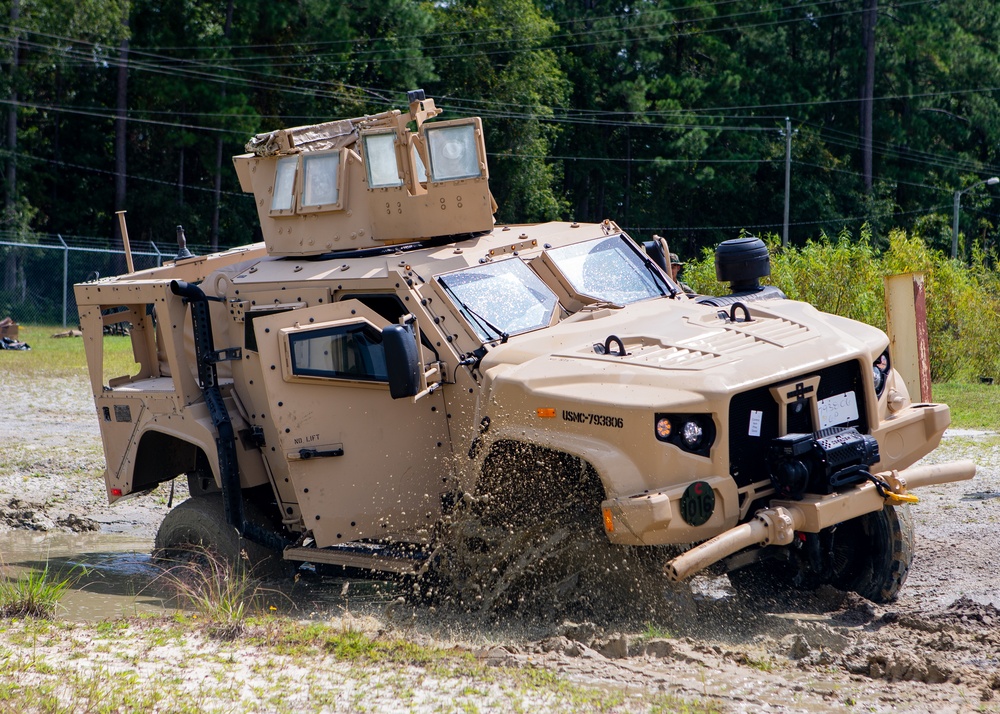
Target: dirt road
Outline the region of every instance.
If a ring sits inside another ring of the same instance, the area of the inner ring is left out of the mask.
[[[975,481],[920,490],[921,502],[912,508],[917,526],[917,548],[909,578],[898,601],[884,607],[831,589],[785,601],[747,604],[737,600],[723,579],[698,579],[693,609],[666,629],[657,623],[594,625],[587,623],[501,623],[401,603],[370,605],[370,613],[385,629],[471,648],[490,664],[545,667],[575,681],[624,685],[639,691],[667,691],[691,699],[710,699],[726,711],[898,711],[931,712],[1000,711],[1000,610],[996,608],[1000,540],[1000,434],[948,432],[944,444],[928,461],[972,458],[980,467]],[[108,507],[100,474],[103,468],[100,437],[84,377],[14,385],[0,370],[0,385],[6,401],[0,426],[0,555],[6,530],[64,531],[96,530],[149,540],[167,509],[169,494],[162,490]]]

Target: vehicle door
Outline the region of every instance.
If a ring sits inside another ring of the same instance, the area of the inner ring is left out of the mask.
[[[450,447],[445,403],[440,391],[417,399],[391,399],[380,330],[390,322],[358,300],[351,299],[259,317],[254,322],[269,411],[277,429],[279,443],[264,445],[268,458],[285,459],[306,528],[311,529],[319,548],[347,541],[416,535],[433,524],[440,515],[442,495],[453,488],[449,464]]]

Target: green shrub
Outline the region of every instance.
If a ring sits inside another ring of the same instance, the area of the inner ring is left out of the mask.
[[[996,327],[1000,311],[1000,273],[990,265],[993,257],[975,249],[968,265],[950,258],[931,248],[918,236],[895,230],[889,233],[887,246],[882,250],[876,249],[866,228],[856,239],[846,231],[833,238],[823,235],[799,247],[781,248],[779,236],[771,234],[763,237],[771,252],[771,275],[762,282],[779,286],[790,298],[811,303],[821,310],[864,322],[885,330],[884,277],[918,271],[924,274],[932,379],[938,382],[955,379],[972,380],[980,376],[1000,376],[1000,331]],[[706,294],[726,294],[729,287],[715,280],[714,253],[706,248],[700,257],[688,262],[684,278],[696,291]]]

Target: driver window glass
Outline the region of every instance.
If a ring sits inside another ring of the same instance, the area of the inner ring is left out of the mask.
[[[667,294],[665,281],[646,258],[639,255],[622,236],[613,236],[606,238],[589,241],[547,251],[551,259],[577,292],[604,301],[622,305]]]
[[[467,269],[438,277],[440,283],[482,340],[493,339],[549,326],[559,301],[547,285],[520,259],[513,258]]]
[[[323,377],[327,378],[387,382],[388,376],[381,333],[369,324],[355,324],[289,334],[289,341],[293,376]]]

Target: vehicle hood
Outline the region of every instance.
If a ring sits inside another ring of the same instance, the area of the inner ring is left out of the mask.
[[[731,321],[720,308],[700,305],[688,300],[657,299],[618,308],[600,308],[578,313],[554,326],[518,336],[490,350],[480,365],[482,373],[496,386],[514,381],[529,391],[579,399],[581,388],[590,390],[589,398],[621,404],[635,400],[638,387],[667,392],[659,398],[675,405],[687,393],[694,404],[707,392],[725,393],[777,382],[831,364],[859,358],[874,359],[889,344],[885,334],[876,328],[819,311],[805,303],[785,300],[763,301],[749,305],[750,321]],[[642,389],[642,402],[659,401],[654,393]],[[621,356],[616,338],[622,342],[626,355]],[[607,342],[611,353],[603,352]]]

